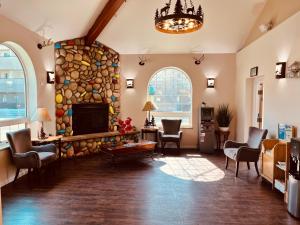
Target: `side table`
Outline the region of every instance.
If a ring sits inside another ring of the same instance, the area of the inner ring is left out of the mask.
[[[44,145],[49,143],[53,143],[58,146],[59,154],[59,162],[61,165],[61,157],[62,145],[62,141],[61,141],[63,136],[61,135],[57,135],[59,136],[50,136],[44,139],[33,138],[32,141],[33,144],[36,145]]]
[[[151,133],[154,134],[154,141],[157,142],[158,142],[158,132],[159,128],[157,127],[145,127],[141,128],[141,138],[144,139],[145,139],[145,134]]]
[[[222,148],[221,147],[221,143],[223,146],[226,141],[227,141],[230,134],[230,131],[227,131],[215,130],[215,133],[217,145],[217,150],[224,149]]]

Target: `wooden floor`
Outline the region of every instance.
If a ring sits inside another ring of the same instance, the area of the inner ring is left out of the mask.
[[[234,163],[230,161],[229,170],[224,172],[224,155],[212,156],[190,153],[179,156],[170,156],[139,161],[122,161],[114,167],[100,159],[99,155],[74,161],[64,161],[59,173],[42,182],[41,186],[36,184],[29,188],[26,179],[21,179],[14,185],[8,185],[2,189],[4,225],[41,225],[80,224],[153,225],[216,225],[221,224],[248,225],[285,225],[300,224],[300,222],[291,217],[287,212],[281,194],[271,190],[270,185],[261,182],[261,178],[257,178],[253,164],[250,171],[246,170],[246,165],[241,165],[239,178],[234,177]]]

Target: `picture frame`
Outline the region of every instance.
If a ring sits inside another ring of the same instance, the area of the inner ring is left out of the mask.
[[[258,66],[254,67],[253,66],[250,70],[250,77],[253,77],[258,75]]]
[[[275,75],[276,79],[280,79],[285,78],[286,72],[286,62],[278,62],[277,64],[276,62],[276,66]]]

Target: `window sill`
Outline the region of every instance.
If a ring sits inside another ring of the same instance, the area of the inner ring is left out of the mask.
[[[7,143],[0,143],[0,151],[8,150],[9,148],[9,144]]]

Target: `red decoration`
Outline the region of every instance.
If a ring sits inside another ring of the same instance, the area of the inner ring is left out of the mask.
[[[132,119],[129,117],[124,121],[120,119],[118,121],[119,127],[119,131],[121,135],[124,135],[125,133],[133,130],[133,126],[131,125]]]

